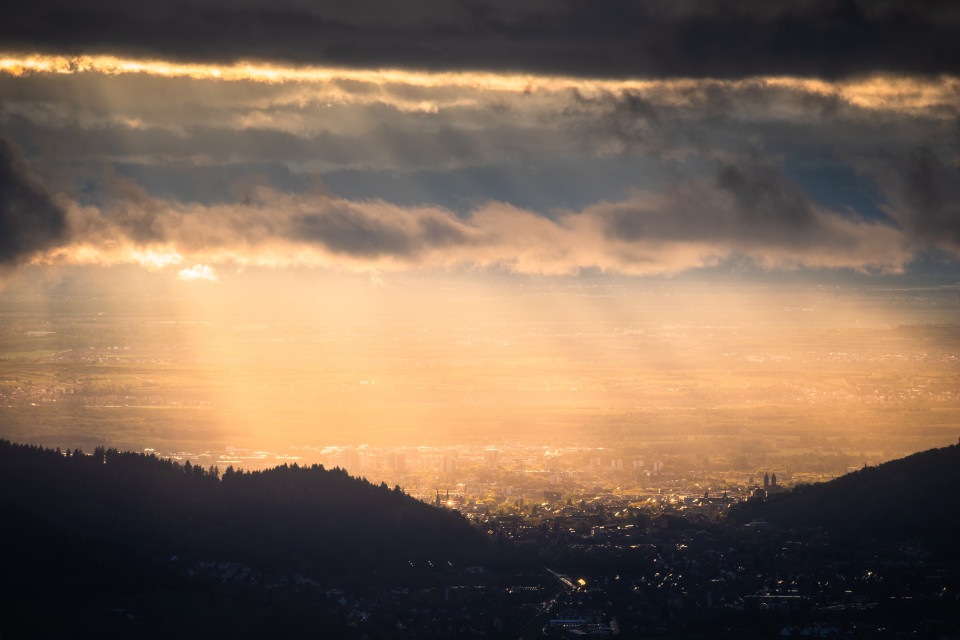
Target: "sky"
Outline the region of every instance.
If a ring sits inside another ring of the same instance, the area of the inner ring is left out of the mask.
[[[315,3],[292,0],[137,2],[40,0],[7,8],[0,29],[0,281],[6,292],[111,292],[151,285],[178,299],[277,301],[309,290],[380,296],[387,287],[399,292],[375,314],[384,319],[412,300],[429,317],[457,286],[484,292],[477,315],[494,324],[512,286],[534,291],[610,284],[628,307],[632,290],[709,283],[788,294],[825,283],[851,291],[903,287],[955,291],[960,276],[960,5],[938,2],[798,0],[774,3],[707,2],[461,1]],[[954,296],[949,307],[938,302],[936,322],[956,322]],[[870,320],[887,322],[886,312],[871,304]]]
[[[791,2],[768,6],[716,2],[642,3],[351,3],[349,8],[255,1],[230,3],[21,3],[1,26],[0,108],[3,229],[0,259],[8,269],[24,263],[185,265],[202,278],[218,265],[304,265],[353,270],[500,268],[519,273],[574,274],[586,270],[632,274],[671,274],[738,261],[766,269],[842,268],[861,272],[900,273],[930,254],[952,270],[960,248],[960,81],[958,77],[960,10],[943,3]]]

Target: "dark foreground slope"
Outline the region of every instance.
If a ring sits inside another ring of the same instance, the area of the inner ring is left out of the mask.
[[[29,538],[29,530],[49,528],[64,535],[125,545],[159,558],[174,555],[193,559],[222,558],[248,563],[263,571],[292,571],[327,574],[370,570],[386,572],[408,565],[409,560],[444,557],[459,562],[480,559],[490,550],[486,539],[457,512],[436,509],[393,489],[348,476],[344,471],[314,467],[283,466],[260,472],[226,472],[222,476],[196,466],[183,465],[140,454],[97,449],[93,455],[63,455],[54,451],[0,441],[0,506],[10,526],[6,534]]]
[[[960,522],[960,444],[921,452],[907,457],[857,471],[823,484],[798,486],[789,492],[775,496],[766,502],[745,504],[732,514],[742,520],[761,518],[778,525],[788,527],[814,526],[835,533],[893,539],[916,539],[955,557],[956,536]]]
[[[374,485],[339,470],[286,466],[260,472],[222,474],[139,454],[99,449],[92,455],[70,454],[0,441],[0,540],[5,556],[0,577],[0,591],[8,594],[0,618],[0,637],[93,637],[163,635],[176,628],[182,637],[223,634],[256,637],[279,632],[283,624],[293,637],[327,617],[326,637],[337,637],[337,617],[312,597],[306,602],[277,606],[284,589],[267,588],[267,583],[303,575],[323,593],[323,585],[380,587],[407,582],[430,584],[432,567],[448,569],[492,562],[493,544],[457,513],[434,508],[385,485]],[[264,577],[247,594],[256,606],[244,606],[243,594],[224,586],[219,576],[203,573],[213,560],[246,567]],[[140,607],[148,621],[128,622],[131,594],[138,594]],[[303,590],[290,588],[285,598]],[[182,632],[188,619],[192,632]],[[114,625],[109,616],[124,618]]]

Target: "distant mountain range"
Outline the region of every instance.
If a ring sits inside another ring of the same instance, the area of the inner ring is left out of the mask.
[[[763,503],[745,503],[731,513],[736,520],[761,519],[785,527],[815,526],[834,533],[887,538],[916,539],[954,555],[960,518],[960,444],[921,452],[876,466],[870,466],[822,484],[796,486],[792,491],[776,494]]]

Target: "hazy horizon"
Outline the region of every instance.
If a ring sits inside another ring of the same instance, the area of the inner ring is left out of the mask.
[[[532,277],[488,273],[369,275],[255,270],[213,283],[172,281],[160,275],[113,267],[82,283],[29,281],[27,270],[0,295],[0,315],[3,319],[4,438],[67,447],[104,445],[135,450],[187,451],[236,446],[285,451],[292,446],[502,445],[509,442],[555,446],[637,446],[671,437],[715,442],[717,456],[733,443],[790,441],[795,446],[883,450],[885,458],[955,442],[957,436],[960,338],[956,287],[783,284],[768,279],[655,279],[604,275]]]

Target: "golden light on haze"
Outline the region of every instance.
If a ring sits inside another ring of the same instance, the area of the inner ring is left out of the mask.
[[[889,295],[813,286],[741,285],[608,278],[530,277],[476,273],[387,274],[381,287],[366,275],[296,269],[281,272],[254,268],[240,275],[224,273],[219,280],[172,281],[158,274],[131,271],[131,287],[140,293],[88,298],[79,290],[69,305],[107,310],[68,318],[7,315],[7,330],[20,342],[56,341],[58,335],[24,337],[41,322],[51,331],[67,331],[69,322],[90,323],[89,346],[58,355],[54,369],[74,372],[66,384],[81,387],[94,376],[112,379],[136,420],[121,420],[122,411],[74,407],[73,436],[95,428],[125,447],[224,446],[275,447],[374,444],[493,444],[513,440],[547,445],[635,443],[649,437],[718,438],[724,443],[786,434],[807,442],[849,437],[894,451],[952,441],[959,416],[954,393],[960,382],[955,356],[960,336],[955,326],[935,325],[956,313],[933,291],[923,308]],[[21,426],[18,410],[8,409],[7,433],[14,438],[21,428],[54,431],[57,420],[44,421],[35,410]],[[116,267],[108,278],[111,291],[131,291],[117,282]],[[4,301],[7,313],[21,294],[11,289]]]

